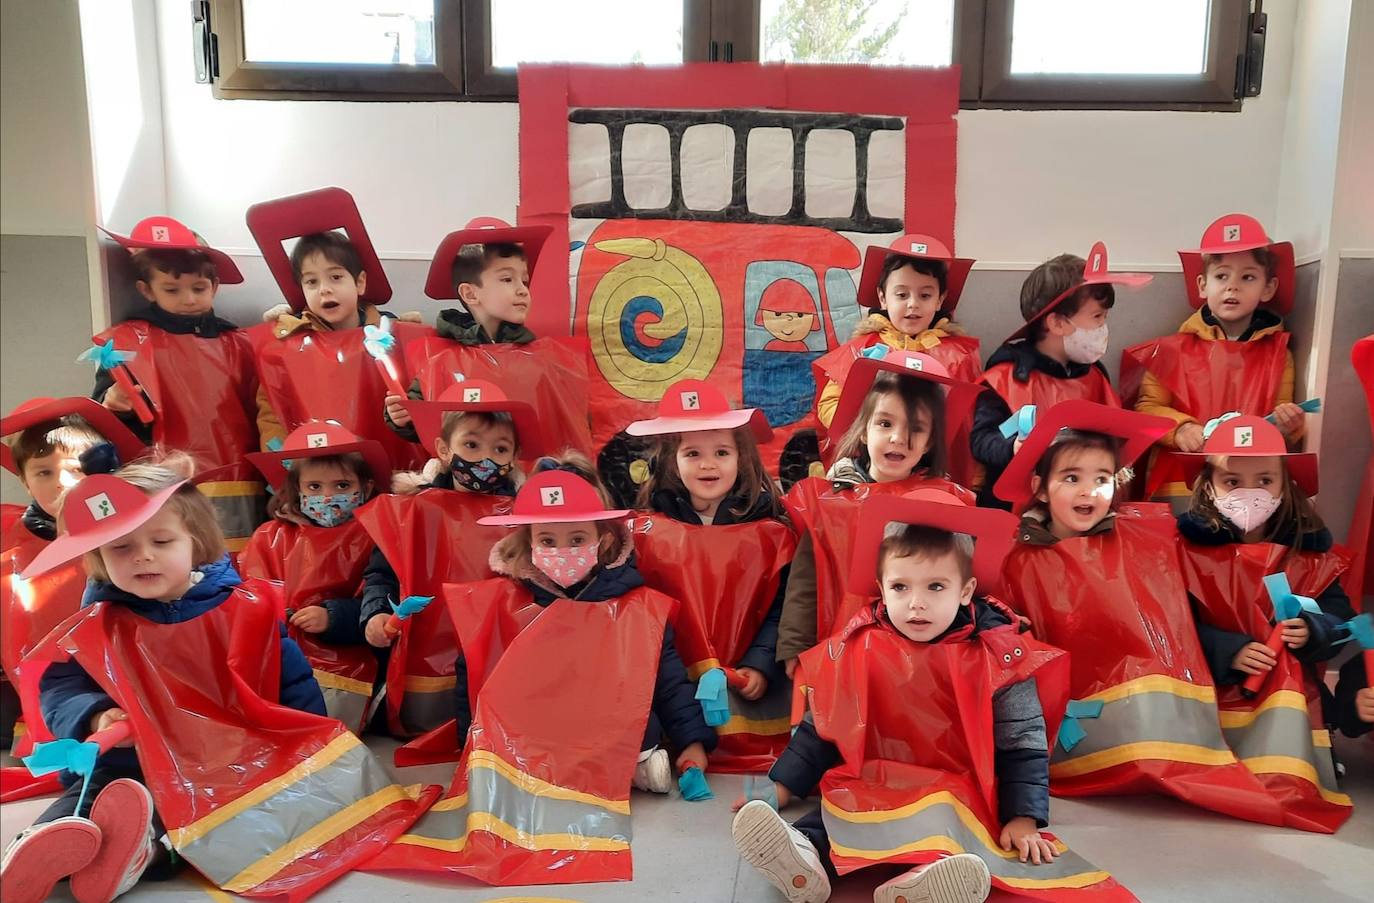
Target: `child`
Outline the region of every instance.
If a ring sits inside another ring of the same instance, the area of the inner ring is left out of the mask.
[[[274,519],[258,529],[240,555],[238,568],[246,576],[283,582],[285,614],[293,638],[301,646],[322,689],[329,714],[360,734],[378,673],[377,658],[365,639],[360,625],[362,576],[374,544],[353,513],[374,496],[377,486],[390,486],[390,464],[380,443],[361,439],[336,424],[315,421],[302,425],[289,436],[279,452],[249,455],[276,493],[269,507]]]
[[[1218,687],[1223,726],[1229,745],[1284,806],[1285,824],[1311,831],[1334,832],[1350,813],[1350,799],[1338,792],[1323,708],[1324,685],[1316,664],[1332,658],[1346,634],[1341,625],[1354,614],[1338,580],[1350,564],[1346,554],[1333,548],[1332,539],[1308,498],[1317,491],[1316,455],[1289,453],[1282,432],[1263,418],[1249,415],[1225,415],[1210,423],[1201,453],[1184,458],[1187,475],[1193,478],[1192,507],[1177,518],[1183,540],[1183,562],[1202,647]],[[1294,593],[1316,601],[1271,628],[1271,617],[1280,606],[1267,590],[1264,578],[1281,573]]]
[[[479,217],[442,239],[430,267],[425,292],[435,300],[459,299],[462,306],[438,312],[436,334],[405,346],[406,368],[416,376],[407,393],[410,399],[435,399],[457,379],[495,380],[506,386],[512,398],[538,410],[552,448],[572,447],[588,454],[592,453],[588,409],[590,354],[586,341],[567,338],[537,338],[524,325],[532,305],[528,286],[542,246],[552,231],[548,226],[510,226],[497,218]],[[385,414],[393,430],[414,439],[404,398],[388,394]]]
[[[195,480],[211,499],[231,552],[240,549],[262,518],[266,493],[244,456],[257,449],[256,400],[258,385],[251,344],[243,331],[215,315],[212,302],[220,285],[244,281],[229,255],[210,247],[186,226],[168,217],[150,217],[137,224],[128,238],[102,229],[130,252],[137,275],[136,289],[149,303],[145,309],[92,339],[97,346],[113,341],[113,349],[133,356],[123,365],[152,410],[152,425],[141,423],[134,411],[134,403],[107,368],[98,372],[92,397],[117,414],[145,443],[186,451],[196,464]]]
[[[1175,334],[1127,348],[1122,357],[1123,395],[1137,410],[1169,418],[1176,426],[1161,440],[1161,447],[1194,454],[1202,448],[1204,423],[1230,410],[1259,416],[1273,414],[1290,447],[1295,447],[1305,431],[1305,413],[1294,402],[1294,363],[1282,317],[1292,311],[1295,283],[1294,251],[1291,242],[1272,242],[1257,219],[1235,212],[1219,218],[1207,228],[1197,249],[1178,251],[1194,312]],[[1163,465],[1151,468],[1150,493],[1168,499],[1188,496],[1176,463]]]
[[[487,549],[504,535],[499,529],[479,525],[479,517],[505,513],[524,476],[516,460],[535,456],[545,449],[540,422],[528,404],[509,399],[497,385],[474,379],[450,386],[437,401],[405,403],[426,445],[438,458],[421,474],[399,474],[393,481],[397,495],[383,495],[356,515],[377,546],[365,570],[360,620],[367,642],[378,649],[392,647],[387,667],[386,707],[392,733],[406,738],[433,731],[433,735],[402,754],[398,761],[443,760],[457,755],[449,722],[453,689],[452,655],[456,642],[451,622],[437,603],[411,617],[398,637],[386,631],[393,604],[409,596],[439,597],[442,584],[482,579],[489,575]]]
[[[324,715],[324,700],[298,647],[280,634],[274,586],[256,581],[240,586],[208,499],[186,481],[193,464],[182,454],[158,464],[138,464],[87,478],[64,495],[59,524],[66,531],[25,569],[26,579],[80,555],[92,579],[81,612],[56,629],[41,652],[51,663],[42,677],[42,705],[49,724],[59,737],[100,742],[118,725],[130,732],[96,760],[87,788],[71,785],[4,854],[5,899],[40,901],[66,873],[76,900],[104,902],[132,889],[144,872],[166,858],[158,840],[166,831],[170,848],[225,891],[250,895],[305,894],[349,870],[405,828],[419,814],[413,796],[390,780],[357,739]],[[360,822],[338,815],[364,801],[383,804]],[[286,803],[242,808],[253,797]]]
[[[1016,524],[1005,512],[967,507],[947,493],[922,488],[908,498],[880,497],[865,504],[848,584],[870,602],[836,635],[802,657],[797,679],[805,687],[804,714],[788,747],[770,773],[778,809],[820,788],[823,808],[788,826],[769,803],[759,798],[740,807],[731,831],[742,858],[795,903],[821,903],[829,898],[831,878],[881,862],[915,867],[874,890],[875,903],[915,900],[949,903],[985,900],[992,884],[1013,893],[1028,886],[1061,900],[1076,888],[1126,899],[1124,890],[1039,829],[1049,824],[1048,739],[1067,698],[1067,656],[1025,634],[1026,625],[984,590],[995,583]]]
[[[952,379],[937,361],[922,353],[899,351],[856,361],[847,377],[831,428],[829,452],[835,459],[826,478],[808,478],[795,484],[784,500],[790,520],[800,531],[799,545],[788,578],[780,622],[777,655],[791,677],[796,657],[847,621],[863,600],[846,599],[843,589],[860,502],[874,493],[900,494],[925,485],[973,499],[972,494],[946,478],[952,436],[966,419],[979,387]]]
[[[1369,733],[1374,727],[1374,686],[1372,686],[1367,657],[1356,653],[1340,670],[1332,707],[1334,725],[1346,736],[1353,738]]]
[[[1038,266],[1026,279],[1021,287],[1020,308],[1026,324],[1005,341],[989,359],[981,382],[994,390],[978,399],[970,440],[972,455],[985,470],[978,498],[980,507],[1007,507],[995,495],[992,488],[1018,448],[1020,439],[1004,437],[999,428],[1013,413],[1028,404],[1047,407],[1064,400],[1079,399],[1120,407],[1120,402],[1100,361],[1108,348],[1107,316],[1115,301],[1114,283],[1135,287],[1151,282],[1149,274],[1109,272],[1106,246],[1097,241],[1086,259],[1064,253]]]
[[[776,658],[777,633],[788,566],[795,552],[796,540],[784,517],[777,488],[761,462],[758,447],[773,435],[762,410],[734,409],[715,386],[700,380],[682,380],[667,388],[656,418],[632,423],[625,430],[631,436],[656,437],[651,475],[641,488],[638,508],[665,516],[636,518],[631,529],[645,583],[683,603],[674,621],[678,649],[694,681],[713,669],[723,669],[734,689],[722,699],[732,710],[728,721],[718,725],[721,747],[712,764],[716,770],[764,771],[785,745],[790,729],[791,686]]]
[[[247,213],[248,224],[289,305],[279,305],[264,313],[264,324],[250,329],[261,385],[257,398],[259,434],[263,450],[278,447],[288,432],[309,420],[333,420],[354,434],[382,443],[396,468],[418,467],[424,462],[423,450],[387,429],[376,413],[387,393],[386,384],[364,340],[382,330],[393,337],[380,341],[396,345],[389,358],[394,369],[401,367],[401,346],[431,333],[412,312],[398,318],[380,311],[392,293],[352,197],[340,188],[328,188],[253,205]],[[299,234],[288,261],[282,242]],[[347,232],[320,230],[321,223]]]
[[[373,861],[371,868],[458,872],[496,885],[541,884],[629,879],[630,787],[666,793],[673,782],[668,752],[659,745],[665,730],[677,751],[676,766],[705,768],[716,735],[703,719],[667,621],[675,602],[646,586],[634,563],[634,548],[624,522],[629,510],[607,510],[607,498],[587,459],[574,453],[538,462],[538,470],[522,488],[510,513],[481,519],[484,525],[516,528],[489,550],[494,579],[445,587],[448,608],[462,640],[455,707],[465,750],[447,797],[407,835]]]
[[[1029,617],[1038,638],[1070,652],[1072,708],[1081,712],[1060,735],[1049,772],[1054,793],[1064,796],[1162,792],[1218,812],[1268,824],[1283,824],[1281,807],[1231,752],[1220,729],[1215,690],[1193,629],[1173,518],[1165,505],[1119,506],[1126,470],[1171,424],[1164,419],[1083,401],[1065,401],[1038,413],[1036,425],[994,489],[1022,513],[1018,542],[1003,568],[1012,606]]]

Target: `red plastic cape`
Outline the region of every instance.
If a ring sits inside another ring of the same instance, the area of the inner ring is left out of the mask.
[[[675,602],[644,587],[603,603],[559,600],[540,610],[524,586],[506,577],[445,588],[448,607],[468,655],[474,718],[460,764],[447,794],[406,834],[366,866],[370,870],[423,870],[461,874],[495,885],[555,884],[631,879],[629,789],[648,716],[663,631]]]
[[[588,405],[591,361],[588,341],[567,337],[544,337],[524,345],[498,344],[467,346],[434,335],[405,345],[405,362],[410,373],[419,379],[424,399],[435,400],[448,387],[461,379],[489,380],[501,388],[509,399],[529,403],[539,415],[547,449],[573,448],[590,456],[594,455]]]
[[[260,526],[240,554],[237,568],[243,576],[281,582],[283,609],[278,616],[287,622],[286,609],[298,610],[339,598],[355,598],[360,595],[362,575],[374,545],[368,533],[355,519],[333,528],[305,526],[274,520]],[[369,645],[333,646],[295,627],[288,627],[289,634],[307,656],[325,698],[328,713],[360,734],[378,671],[377,658]]]
[[[1049,736],[1053,736],[1068,698],[1068,660],[1064,652],[1042,644],[1010,625],[973,634],[971,625],[937,643],[914,643],[896,632],[876,605],[867,605],[837,634],[801,656],[797,674],[818,735],[837,746],[842,761],[821,780],[822,812],[836,869],[841,875],[879,863],[917,865],[959,852],[973,852],[987,862],[995,888],[1034,898],[1059,901],[1072,895],[1111,901],[1135,899],[1108,875],[1055,841],[1059,854],[1053,864],[1025,865],[997,844],[999,834],[992,697],[999,689],[1035,676]]]
[[[1031,619],[1037,638],[1070,652],[1072,699],[1104,703],[1100,716],[1077,721],[1087,735],[1068,752],[1060,743],[1052,748],[1051,789],[1060,797],[1162,792],[1207,809],[1261,823],[1283,825],[1282,810],[1255,776],[1236,759],[1222,735],[1217,706],[1217,692],[1198,641],[1181,567],[1175,521],[1166,505],[1122,506],[1109,532],[1063,540],[1049,547],[1018,543],[1004,565],[1008,597],[1013,607]]]
[[[794,555],[797,539],[787,524],[771,519],[731,525],[705,526],[684,524],[664,515],[633,517],[631,525],[639,569],[647,585],[681,602],[674,626],[677,648],[693,681],[712,668],[735,667],[755,637],[777,595],[782,572]],[[712,771],[765,773],[790,739],[790,685],[784,679],[753,703],[730,691],[731,718],[717,729],[721,742],[710,758]]]
[[[1329,733],[1322,722],[1317,669],[1302,664],[1285,650],[1255,699],[1244,698],[1238,685],[1219,689],[1222,730],[1230,747],[1282,806],[1286,826],[1331,834],[1351,815],[1351,799],[1337,789]],[[1341,576],[1350,562],[1343,552],[1287,554],[1288,548],[1270,543],[1203,546],[1184,541],[1182,545],[1184,570],[1189,593],[1199,602],[1202,617],[1215,627],[1248,635],[1263,643],[1270,633],[1273,607],[1262,582],[1263,577],[1283,570],[1294,593],[1311,597],[1319,595]]]
[[[1035,404],[1043,410],[1067,400],[1085,400],[1120,408],[1121,403],[1107,376],[1096,366],[1090,368],[1088,373],[1078,378],[1058,378],[1034,369],[1024,384],[1014,378],[1014,366],[1010,361],[992,366],[983,373],[982,381],[1000,395],[1014,413],[1026,404]]]
[[[22,526],[22,517],[26,509],[25,505],[2,503],[0,507],[0,551],[7,550],[29,535],[29,531]]]
[[[273,333],[274,324],[264,323],[247,330],[255,351],[258,376],[273,409],[288,433],[308,420],[333,420],[359,437],[381,441],[393,465],[398,470],[422,467],[428,454],[416,444],[404,440],[386,425],[381,414],[388,389],[370,354],[363,347],[364,332],[361,327],[337,331],[299,331],[279,340]],[[391,329],[398,345],[390,356],[398,370],[402,364],[401,346],[433,332],[428,326],[392,321]]]
[[[198,618],[176,624],[158,625],[115,605],[97,604],[73,616],[52,635],[52,645],[38,651],[52,657],[72,656],[128,714],[141,769],[175,850],[218,887],[235,894],[302,900],[365,861],[407,829],[435,797],[439,788],[404,788],[394,783],[359,739],[334,720],[278,705],[280,658],[276,590],[270,583],[251,581],[237,588],[227,601]]]
[[[397,736],[415,736],[445,725],[451,718],[455,659],[459,650],[452,623],[440,602],[443,584],[473,581],[490,576],[488,561],[490,549],[508,533],[505,528],[478,525],[478,517],[510,513],[511,498],[454,490],[430,489],[409,496],[381,495],[354,513],[400,579],[400,600],[409,595],[432,596],[437,601],[409,619],[391,647],[386,680],[386,707],[391,730]],[[450,737],[437,756],[408,760],[398,754],[398,765],[457,758],[456,742]]]
[[[790,520],[800,530],[805,530],[812,540],[817,588],[817,639],[824,639],[863,608],[867,600],[846,591],[860,508],[865,499],[878,495],[898,495],[924,488],[936,489],[955,495],[972,507],[975,503],[974,495],[959,485],[943,479],[916,476],[903,481],[867,484],[836,492],[828,480],[812,476],[795,484],[783,500]]]

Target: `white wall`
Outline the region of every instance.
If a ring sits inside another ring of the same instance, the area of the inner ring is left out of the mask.
[[[1362,2],[1352,5],[1344,89],[1342,124],[1337,167],[1332,232],[1332,241],[1338,253],[1358,252],[1364,256],[1374,256],[1374,4]]]

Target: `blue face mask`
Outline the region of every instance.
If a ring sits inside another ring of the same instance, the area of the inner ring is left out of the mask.
[[[364,502],[361,490],[347,494],[325,495],[300,495],[300,511],[313,522],[324,527],[334,527],[344,523],[352,518],[354,510]]]

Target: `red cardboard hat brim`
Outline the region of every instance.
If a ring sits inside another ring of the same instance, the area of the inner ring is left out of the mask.
[[[104,227],[98,226],[100,230],[127,250],[141,250],[145,249],[197,251],[204,254],[214,262],[219,283],[224,284],[238,284],[244,281],[243,277],[232,258],[227,254],[212,247],[204,245],[185,245],[136,240],[116,233]]]
[[[105,439],[113,444],[118,452],[121,463],[127,463],[141,456],[145,449],[144,445],[115,414],[90,398],[80,397],[66,397],[49,400],[39,405],[0,418],[0,436],[9,436],[36,425],[70,415],[81,416]],[[22,476],[17,469],[10,446],[6,443],[0,443],[0,465],[18,476]]]
[[[1013,545],[1019,522],[1014,515],[999,509],[983,508],[889,495],[873,496],[864,503],[860,515],[848,583],[849,591],[870,599],[880,594],[876,573],[879,549],[887,526],[894,522],[917,524],[973,536],[975,541],[973,568],[979,594],[996,593],[1001,585],[1003,564]]]
[[[339,187],[330,187],[258,203],[249,207],[246,216],[247,225],[284,297],[294,311],[299,312],[306,307],[306,299],[282,243],[288,239],[342,229],[359,255],[367,280],[360,302],[378,305],[386,304],[392,296],[392,289],[351,194]]]
[[[575,511],[561,512],[556,515],[522,515],[518,514],[486,516],[478,519],[479,524],[487,526],[499,526],[510,527],[528,525],[613,520],[628,517],[634,513],[629,510],[599,510],[579,512]]]
[[[552,227],[544,225],[526,225],[503,228],[459,230],[446,235],[439,245],[432,260],[425,285],[425,294],[433,300],[450,300],[459,298],[456,288],[452,282],[452,264],[462,247],[469,244],[518,244],[522,246],[528,268],[532,276],[542,246],[552,234]]]
[[[869,246],[865,252],[856,299],[860,306],[871,309],[881,307],[877,295],[879,277],[884,263],[889,256],[900,256],[910,260],[941,261],[947,264],[946,294],[940,308],[947,313],[953,313],[960,299],[969,274],[974,263],[974,259],[954,257],[948,258],[906,254],[882,246]]]
[[[1043,319],[1077,291],[1086,285],[1114,284],[1132,288],[1142,287],[1152,281],[1153,275],[1144,273],[1122,272],[1089,277],[1078,282],[1055,298],[1033,317],[1028,320],[1002,343],[1007,344],[1026,337],[1034,324]]]
[[[1296,271],[1295,254],[1292,242],[1249,243],[1244,247],[1228,247],[1222,250],[1194,249],[1179,251],[1185,285],[1191,307],[1195,309],[1202,307],[1205,301],[1199,294],[1197,287],[1198,278],[1203,274],[1203,254],[1233,253],[1258,248],[1266,248],[1278,258],[1275,273],[1278,283],[1276,295],[1265,305],[1281,316],[1287,316],[1294,306]]]
[[[360,440],[356,442],[312,448],[249,453],[245,455],[275,490],[280,490],[287,478],[288,472],[284,465],[285,461],[334,456],[357,452],[362,455],[372,476],[374,488],[379,492],[389,491],[391,484],[391,464],[383,446],[375,440]]]
[[[1281,455],[1263,454],[1249,454],[1242,452],[1230,452],[1227,457],[1282,457],[1289,474],[1301,490],[1309,497],[1315,495],[1319,488],[1319,469],[1317,455],[1313,453],[1289,453]],[[1215,455],[1200,453],[1182,453],[1174,452],[1173,454],[1181,463],[1187,485],[1193,487],[1207,458]]]
[[[98,522],[95,528],[80,534],[63,533],[43,549],[22,571],[20,576],[29,579],[40,575],[59,565],[76,558],[114,540],[133,532],[157,514],[171,496],[188,481],[182,480],[148,497],[147,503],[139,507],[133,514],[113,517]]]
[[[408,400],[404,404],[411,417],[426,453],[434,453],[437,439],[441,438],[443,416],[450,412],[479,413],[508,413],[514,422],[520,460],[530,460],[549,453],[537,415],[528,403],[507,399],[478,402]]]
[[[763,412],[755,408],[746,408],[711,414],[693,416],[663,416],[633,422],[624,429],[630,436],[650,436],[716,430],[732,430],[748,425],[759,443],[767,443],[772,437],[773,433]]]
[[[885,371],[937,383],[946,387],[946,410],[958,420],[970,413],[975,399],[987,387],[926,371],[910,369],[886,358],[880,359],[860,357],[852,365],[844,383],[829,429],[830,436],[842,436],[862,409],[863,402],[879,372]],[[969,410],[961,412],[960,407],[966,404]]]

